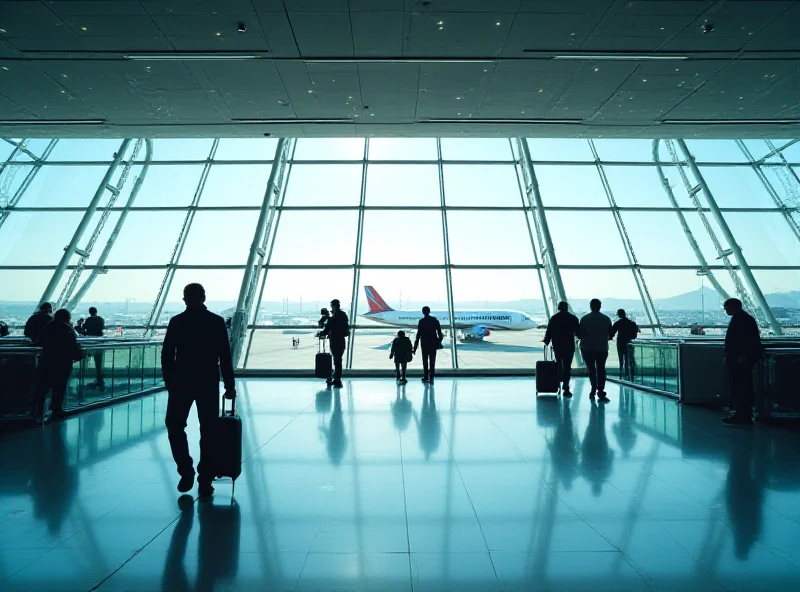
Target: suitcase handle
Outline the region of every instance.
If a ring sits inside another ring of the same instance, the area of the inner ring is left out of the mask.
[[[318,349],[318,353],[326,353],[325,342],[326,342],[326,338],[324,337],[320,337],[319,340]]]
[[[235,408],[236,398],[230,400],[231,402],[230,416],[234,416],[235,414]],[[225,404],[226,398],[223,394],[222,401],[222,416],[224,417],[226,413],[225,410]]]
[[[547,345],[545,345],[543,349],[544,349],[544,352],[543,357],[544,361],[549,361],[548,356],[548,352],[550,351],[550,347]]]

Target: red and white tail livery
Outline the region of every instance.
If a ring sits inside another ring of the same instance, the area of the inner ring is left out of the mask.
[[[394,311],[393,309],[387,305],[378,292],[371,286],[365,286],[365,291],[369,306],[370,314]]]

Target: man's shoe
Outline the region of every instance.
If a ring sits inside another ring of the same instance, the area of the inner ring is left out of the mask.
[[[590,400],[596,399],[595,398],[596,394],[596,391],[594,390],[592,390],[589,395]]]
[[[598,394],[598,401],[603,403],[607,403],[611,401],[610,400],[607,395],[604,391],[600,391]]]
[[[406,378],[402,378],[400,381],[401,384],[404,385],[408,383],[408,380]]]
[[[210,482],[203,482],[199,484],[198,493],[201,498],[207,498],[212,496],[214,492],[214,488]]]
[[[562,396],[566,398],[571,398],[572,396],[572,394],[570,390],[568,389],[564,389],[562,392]]]
[[[194,484],[194,474],[182,476],[178,484],[177,488],[179,492],[184,493],[188,492],[193,488]]]
[[[331,385],[335,382],[334,381],[332,378],[330,378],[326,380],[326,384],[330,386]]]
[[[336,388],[340,389],[343,388],[343,383],[340,381],[334,381],[332,384],[333,387]]]
[[[721,420],[722,425],[740,426],[744,426],[753,425],[753,418],[742,414],[733,413],[735,414]]]
[[[426,376],[424,376],[421,380],[421,381],[426,383],[429,382],[429,378]]]
[[[431,377],[430,378],[428,381],[429,384],[432,385],[434,384],[434,379],[435,378]]]

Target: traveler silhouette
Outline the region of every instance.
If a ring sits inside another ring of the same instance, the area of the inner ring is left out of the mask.
[[[580,325],[581,354],[586,363],[591,385],[590,399],[594,399],[596,394],[600,402],[607,403],[609,400],[604,390],[606,381],[606,364],[609,349],[608,342],[611,338],[612,324],[610,318],[601,312],[601,301],[593,298],[590,302],[590,313],[581,318]]]
[[[754,318],[745,311],[740,300],[733,298],[724,302],[724,310],[731,318],[725,337],[725,366],[727,378],[733,402],[733,414],[721,421],[727,425],[753,425],[753,407],[755,396],[753,388],[753,368],[758,362],[762,352],[759,328]]]
[[[328,337],[331,353],[333,358],[334,372],[333,380],[329,382],[336,388],[342,388],[342,370],[343,356],[346,349],[346,340],[349,335],[349,325],[348,318],[345,312],[341,310],[339,299],[333,299],[330,304],[332,310],[332,314],[325,324],[321,337]]]
[[[0,338],[1,338],[9,336],[10,332],[9,328],[6,322],[2,321],[0,321]]]
[[[317,324],[320,329],[324,329],[326,324],[330,317],[330,313],[327,308],[322,308],[320,312],[321,316]]]
[[[396,399],[391,404],[394,426],[400,432],[405,431],[408,427],[410,423],[412,415],[412,403],[407,399],[405,386],[399,385],[397,388]]]
[[[431,455],[438,450],[441,438],[441,420],[436,406],[434,386],[426,385],[420,415],[414,410],[414,417],[418,433],[420,447],[424,453],[426,460],[430,460]]]
[[[596,496],[600,496],[603,482],[612,474],[614,451],[609,448],[605,427],[605,406],[596,404],[593,400],[589,420],[582,443],[581,466],[581,471],[585,479],[591,483],[592,493]]]
[[[558,311],[549,321],[545,335],[544,340],[546,346],[552,342],[556,361],[558,365],[562,384],[562,395],[568,398],[572,396],[570,389],[571,366],[575,351],[575,343],[580,334],[579,322],[576,316],[570,313],[566,302],[559,302]]]
[[[214,489],[211,483],[214,477],[213,457],[214,453],[214,430],[219,414],[219,392],[220,370],[224,382],[226,398],[232,399],[236,397],[234,376],[229,342],[224,320],[219,316],[208,311],[204,304],[206,297],[203,286],[194,282],[184,287],[184,299],[186,310],[170,319],[162,347],[161,360],[164,382],[169,394],[165,423],[167,428],[172,453],[180,478],[177,489],[181,492],[187,492],[193,487],[195,474],[193,460],[189,453],[189,448],[185,429],[192,404],[196,403],[200,429],[200,461],[197,467],[200,497],[212,496]]]
[[[406,335],[404,331],[400,330],[391,345],[390,359],[394,359],[397,380],[402,384],[407,384],[406,374],[407,370],[407,364],[412,361],[412,355],[413,348],[410,340]]]
[[[422,347],[422,352],[423,374],[422,382],[434,383],[435,367],[437,350],[441,348],[444,337],[440,324],[437,318],[430,315],[430,309],[427,305],[422,308],[423,318],[418,322],[417,333],[412,354],[415,354],[421,341]]]
[[[36,342],[42,329],[53,320],[52,314],[53,310],[52,306],[49,302],[45,302],[40,305],[39,310],[30,317],[27,321],[24,330],[24,336]]]
[[[78,333],[88,337],[104,337],[105,320],[98,315],[98,310],[94,307],[89,307],[89,318],[79,325]],[[96,382],[86,385],[90,388],[97,388],[104,391],[105,387],[103,368],[104,354],[103,350],[93,350],[92,354],[95,365]]]
[[[566,490],[570,490],[577,475],[579,466],[578,457],[578,441],[571,415],[571,409],[569,403],[563,402],[560,420],[556,426],[554,438],[549,444],[554,472]]]
[[[612,325],[611,338],[617,335],[617,348],[619,363],[619,378],[631,379],[633,375],[634,365],[634,361],[629,354],[628,344],[637,337],[641,330],[636,323],[627,318],[627,313],[623,308],[617,311],[618,320]]]
[[[333,403],[333,411],[330,417],[328,425],[319,428],[327,440],[327,451],[329,458],[333,464],[337,466],[341,464],[346,452],[347,444],[347,436],[346,436],[342,410],[341,406],[340,391],[335,391]]]
[[[34,400],[34,418],[38,421],[44,418],[46,394],[52,389],[51,409],[54,419],[64,416],[63,402],[74,362],[81,360],[84,356],[77,343],[76,333],[71,324],[71,316],[68,310],[60,309],[55,314],[52,321],[39,332],[36,344],[42,348],[38,363]]]

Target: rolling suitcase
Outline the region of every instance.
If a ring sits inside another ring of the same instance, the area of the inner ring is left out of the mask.
[[[315,377],[318,378],[330,379],[332,374],[333,365],[332,364],[332,357],[330,353],[325,351],[325,339],[323,338],[319,340],[320,342],[319,349],[315,359]]]
[[[226,412],[225,405],[226,400],[223,396],[222,407],[222,413],[217,422],[216,431],[217,440],[214,445],[214,451],[215,474],[219,477],[228,477],[232,479],[235,489],[235,481],[241,473],[242,457],[242,420],[235,412],[235,399],[231,400],[230,412]]]
[[[545,394],[558,394],[560,390],[559,373],[557,361],[548,359],[548,352],[549,348],[545,345],[544,352],[544,360],[536,362],[536,369],[535,373],[536,379],[536,395]]]

